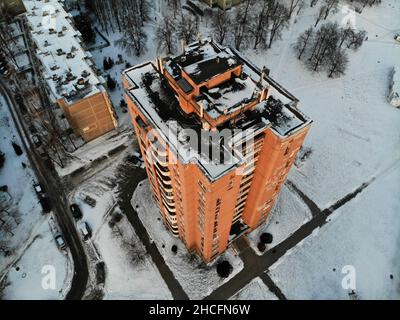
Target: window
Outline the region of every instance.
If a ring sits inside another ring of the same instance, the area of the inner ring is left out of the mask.
[[[205,192],[206,192],[207,189],[206,188],[204,184],[203,184],[199,179],[198,184],[204,193]]]
[[[286,157],[288,155],[290,151],[290,147],[288,146],[284,154]]]

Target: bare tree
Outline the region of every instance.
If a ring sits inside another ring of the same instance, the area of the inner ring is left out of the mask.
[[[253,0],[246,0],[242,5],[237,8],[234,20],[233,32],[234,40],[234,45],[237,50],[240,50],[245,40],[249,35],[249,28],[252,10],[251,9],[254,3]]]
[[[326,58],[332,50],[336,50],[340,35],[339,27],[337,23],[326,23],[317,31],[315,39],[311,56],[309,59],[309,64],[312,69],[316,71],[325,64]]]
[[[314,26],[315,27],[317,27],[320,21],[322,20],[326,13],[327,9],[328,8],[324,5],[325,6],[321,6],[318,12],[317,18],[315,23]]]
[[[328,74],[328,77],[336,77],[344,74],[348,64],[348,57],[345,49],[341,49],[345,43],[348,50],[350,48],[356,49],[361,46],[366,35],[366,31],[356,31],[349,25],[343,28],[339,27],[338,23],[329,22],[323,25],[315,33],[312,28],[308,29],[300,35],[294,47],[300,60],[305,54],[308,67],[314,71],[327,70]]]
[[[16,42],[12,35],[12,31],[10,27],[7,23],[2,23],[1,20],[1,16],[0,19],[0,54],[4,56],[14,63],[18,68],[18,64],[16,59],[14,50],[12,49],[16,44]]]
[[[353,33],[354,33],[354,29],[349,25],[348,25],[344,28],[342,28],[340,36],[339,47],[340,48],[351,38]]]
[[[355,31],[352,32],[348,40],[347,41],[347,48],[351,48],[355,50],[362,46],[367,34],[365,30],[362,30],[357,32]]]
[[[268,47],[271,48],[273,41],[274,41],[278,38],[280,38],[283,28],[288,26],[289,22],[289,13],[287,8],[283,5],[279,3],[276,3],[274,7],[271,11],[271,27]]]
[[[231,27],[231,19],[229,14],[228,11],[224,10],[219,10],[217,14],[214,17],[212,23],[212,27],[215,38],[216,41],[221,44],[225,44],[224,43],[228,35],[228,33]]]
[[[310,5],[312,7],[313,7],[317,4],[319,0],[311,0]]]
[[[326,8],[325,17],[324,15],[324,20],[326,20],[331,12],[336,12],[338,8],[339,0],[325,0]]]
[[[168,0],[168,4],[172,9],[174,17],[174,19],[176,19],[178,14],[181,10],[182,6],[181,5],[181,0]]]
[[[189,16],[186,16],[182,14],[181,18],[178,24],[177,29],[179,38],[185,42],[187,44],[188,44],[195,40],[199,32],[199,25],[198,20]]]
[[[302,57],[312,39],[312,38],[314,35],[314,31],[312,27],[311,27],[308,29],[300,35],[295,45],[295,49],[298,53],[298,59],[300,60]]]
[[[252,33],[254,40],[254,44],[253,49],[257,49],[260,44],[266,44],[269,32],[270,22],[270,12],[274,4],[274,0],[262,0],[257,14],[256,15],[252,28]]]
[[[160,23],[157,28],[156,33],[156,39],[158,43],[158,48],[166,50],[167,54],[172,54],[175,49],[175,45],[176,39],[175,40],[176,29],[177,29],[174,22],[172,18],[167,15],[163,17]]]
[[[144,27],[144,22],[148,20],[149,16],[149,4],[148,0],[95,0],[93,4],[95,14],[103,30],[104,30],[108,33],[110,27],[113,33],[115,30],[115,25],[117,25],[119,32],[123,31],[123,27],[124,21],[133,15],[138,16],[138,21]]]
[[[116,41],[116,44],[128,52],[133,53],[137,56],[139,56],[143,53],[146,48],[147,35],[144,31],[142,22],[141,17],[138,13],[130,15],[127,15],[124,20],[122,26],[123,27],[122,38]]]
[[[297,9],[303,5],[304,4],[304,0],[290,0],[289,3],[288,11],[289,13],[289,18],[291,18],[296,9]]]
[[[345,51],[340,49],[336,49],[329,53],[327,60],[328,76],[330,78],[339,76],[344,74],[347,67],[348,61],[348,57]]]

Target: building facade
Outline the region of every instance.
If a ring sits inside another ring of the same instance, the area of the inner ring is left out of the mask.
[[[76,135],[80,136],[87,142],[92,140],[116,128],[118,124],[110,98],[104,87],[104,79],[96,75],[96,69],[91,54],[82,48],[80,33],[76,30],[69,14],[65,11],[62,3],[57,0],[42,1],[38,0],[22,0],[26,10],[25,18],[31,31],[30,36],[35,47],[37,59],[39,63],[36,67],[40,72],[42,78],[47,85],[47,89],[50,100],[62,109],[70,126],[74,131]]]
[[[297,109],[298,100],[268,76],[268,70],[256,67],[238,52],[230,48],[223,47],[210,40],[202,40],[186,47],[182,54],[174,58],[158,59],[126,70],[123,74],[125,96],[146,166],[147,173],[155,200],[158,204],[164,223],[172,233],[183,241],[189,250],[195,251],[208,263],[224,251],[237,238],[261,225],[268,217],[306,136],[312,122]]]

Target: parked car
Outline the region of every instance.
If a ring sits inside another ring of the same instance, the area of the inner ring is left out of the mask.
[[[88,223],[86,222],[81,222],[78,227],[84,240],[88,240],[92,235],[92,231]]]
[[[66,244],[64,239],[62,235],[58,235],[55,239],[57,245],[60,250],[65,250],[66,248]]]
[[[84,199],[84,202],[90,206],[94,208],[95,207],[97,203],[95,199],[91,198],[90,196],[86,196]]]
[[[49,200],[46,196],[41,196],[39,200],[42,207],[44,213],[48,213],[50,212],[52,208]]]
[[[397,42],[400,42],[400,34],[396,34],[394,38]]]
[[[71,206],[70,204],[70,209],[72,214],[74,218],[78,220],[82,218],[83,216],[82,212],[80,208],[77,204],[72,204]]]
[[[59,229],[55,220],[54,216],[51,215],[48,222],[49,224],[50,229],[54,237],[58,236],[60,233]]]
[[[42,144],[41,138],[37,135],[32,135],[32,137],[31,138],[33,143],[36,148],[38,148],[43,145]]]
[[[132,163],[135,167],[144,168],[145,166],[144,167],[144,163],[141,159],[141,158],[134,156],[132,156],[132,160],[131,158]]]

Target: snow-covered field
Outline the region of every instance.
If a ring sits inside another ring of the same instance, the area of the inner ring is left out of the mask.
[[[342,280],[346,274],[341,274],[344,266],[354,266],[356,273],[356,292],[359,299],[400,299],[400,258],[399,254],[400,238],[400,221],[399,217],[400,207],[399,195],[400,187],[400,165],[397,165],[376,180],[361,194],[351,202],[337,211],[332,220],[317,233],[304,241],[302,246],[297,248],[274,265],[271,273],[271,277],[289,299],[349,299],[348,290],[342,289]]]
[[[259,277],[254,279],[252,281],[236,294],[232,297],[229,299],[234,300],[277,300],[277,298],[268,288]]]
[[[48,216],[43,216],[41,207],[33,189],[33,185],[37,180],[30,166],[25,150],[23,155],[19,157],[15,154],[11,141],[23,146],[4,99],[0,95],[0,149],[6,156],[4,166],[0,171],[0,186],[8,185],[8,193],[0,192],[2,209],[8,210],[1,212],[0,241],[1,245],[0,258],[0,288],[5,288],[2,294],[4,299],[62,299],[72,277],[71,269],[72,265],[71,258],[60,252],[49,229]],[[42,268],[47,265],[53,265],[56,269],[56,290],[42,290],[41,281],[43,277]],[[22,163],[27,167],[23,168]]]
[[[279,197],[278,201],[273,210],[266,223],[248,235],[248,238],[253,249],[257,254],[263,254],[258,250],[257,245],[260,240],[260,235],[263,233],[270,233],[273,237],[273,242],[267,246],[267,250],[274,247],[290,236],[304,224],[311,219],[311,212],[300,198],[286,186],[284,186]]]
[[[182,242],[178,239],[173,237],[163,224],[159,210],[151,194],[150,190],[149,181],[145,180],[139,185],[134,194],[132,200],[132,205],[137,212],[139,217],[146,228],[150,236],[156,245],[175,277],[180,283],[184,290],[191,299],[202,299],[233,277],[243,269],[243,263],[239,257],[235,256],[232,249],[229,249],[215,261],[209,265],[205,265],[197,255],[189,253]],[[233,271],[229,277],[225,279],[220,278],[216,270],[216,264],[220,261],[228,260],[233,267]],[[174,244],[178,247],[178,253],[174,254],[171,249]]]
[[[100,249],[101,255],[107,266],[107,274],[104,299],[112,300],[121,299],[143,299],[158,300],[173,299],[169,290],[151,259],[147,256],[144,248],[127,219],[123,218],[119,224],[118,229],[113,231],[107,224],[103,224],[98,231],[94,239]]]

